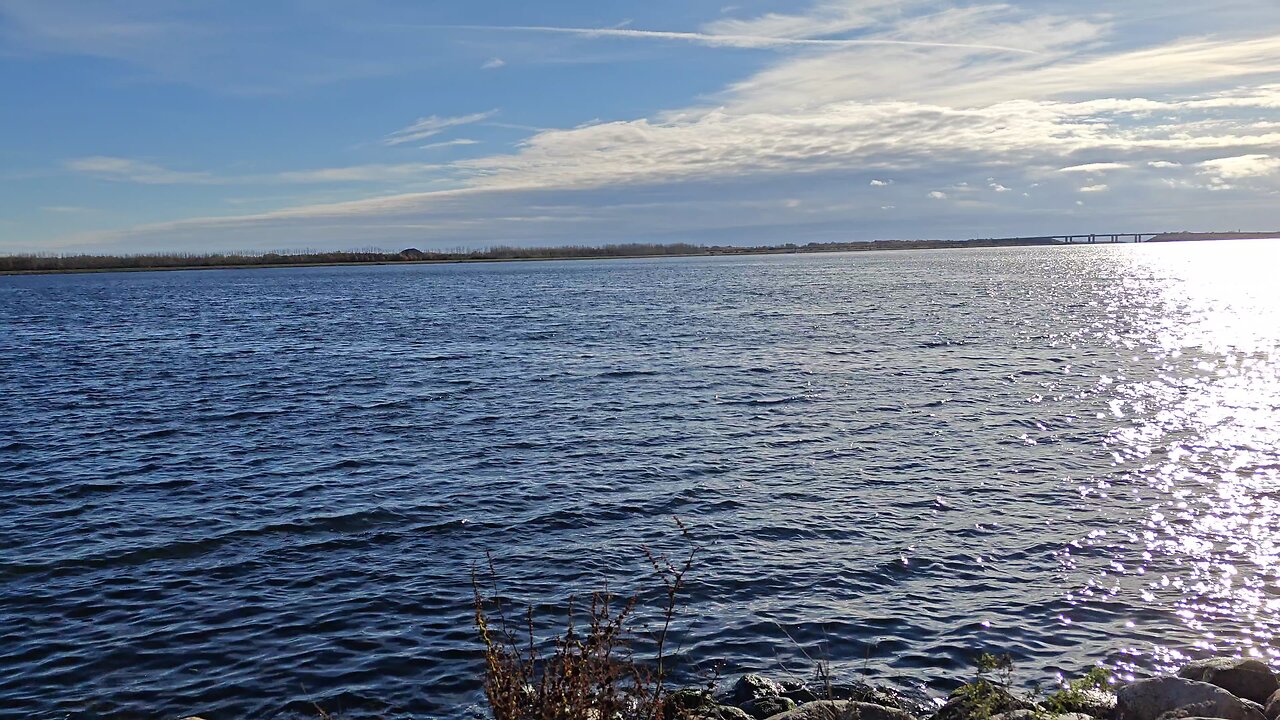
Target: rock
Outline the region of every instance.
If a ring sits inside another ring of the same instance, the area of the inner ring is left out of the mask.
[[[1267,720],[1280,720],[1280,689],[1272,694],[1266,704],[1264,713]]]
[[[1091,716],[1079,713],[1071,713],[1053,714],[1035,710],[1018,710],[1000,714],[991,717],[990,720],[1095,720]]]
[[[1073,688],[1065,689],[1054,694],[1046,701],[1046,705],[1054,711],[1063,714],[1081,714],[1105,720],[1110,720],[1115,714],[1117,699],[1114,693],[1098,688]]]
[[[1239,697],[1261,704],[1267,703],[1269,698],[1280,688],[1276,676],[1266,664],[1254,659],[1212,658],[1189,663],[1179,671],[1178,676],[1187,679],[1209,683],[1222,688]]]
[[[733,704],[740,707],[749,701],[767,697],[781,697],[785,691],[782,685],[776,682],[757,674],[748,674],[741,677],[734,686],[732,693]]]
[[[1188,718],[1214,718],[1213,713],[1218,712],[1212,702],[1206,702],[1184,706],[1164,713],[1156,720],[1184,720]]]
[[[1029,710],[1017,710],[1009,712],[1003,713],[991,716],[990,720],[1032,720],[1037,717],[1037,712]]]
[[[787,712],[796,708],[798,704],[789,698],[779,696],[772,696],[749,701],[741,706],[742,710],[758,720],[763,720]]]
[[[970,718],[985,718],[1022,710],[1039,710],[1037,706],[1016,696],[1004,688],[986,681],[980,681],[962,686],[950,694],[946,702],[933,716],[933,720],[970,720]]]
[[[689,688],[676,691],[667,695],[664,701],[664,717],[680,717],[690,711],[715,706],[716,704],[708,691],[694,688]]]
[[[823,700],[803,704],[795,709],[780,715],[773,716],[770,720],[917,720],[914,716],[901,710],[855,701]]]
[[[1265,720],[1258,704],[1237,697],[1224,689],[1212,684],[1176,677],[1158,677],[1125,684],[1117,689],[1117,720],[1156,720],[1165,713],[1190,706],[1196,706],[1198,716],[1221,718],[1229,720]]]
[[[847,684],[831,685],[831,699],[840,700],[851,700],[903,710],[914,714],[920,712],[921,708],[920,704],[911,701],[899,693],[891,689],[877,686],[862,682]]]
[[[794,701],[798,705],[822,699],[832,699],[830,698],[825,698],[821,695],[819,690],[812,688],[803,681],[788,679],[780,682],[784,690],[783,696]]]
[[[784,683],[784,690],[783,697],[791,700],[798,704],[802,704],[828,698],[824,698],[817,692],[805,685],[800,683]]]
[[[678,715],[674,717],[680,718],[687,717],[693,720],[755,720],[744,711],[736,707],[724,705],[713,705],[708,707],[693,711],[692,714],[685,716]]]

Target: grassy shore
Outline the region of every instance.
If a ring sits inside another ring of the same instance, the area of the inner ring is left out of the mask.
[[[237,269],[261,267],[307,267],[365,265],[386,265],[586,259],[599,259],[779,254],[980,247],[1028,246],[1057,244],[1050,238],[1017,238],[1007,239],[952,241],[930,240],[791,244],[749,247],[737,246],[706,246],[687,244],[628,244],[592,246],[531,247],[527,248],[501,247],[472,251],[422,251],[411,248],[395,253],[373,251],[240,254],[28,255],[0,256],[0,274],[25,274],[212,269]]]
[[[497,247],[482,250],[424,251],[412,248],[393,253],[376,250],[329,252],[310,251],[294,252],[185,254],[163,253],[126,255],[52,254],[0,255],[0,275],[177,270],[427,264],[551,260],[628,259],[643,258],[856,252],[923,249],[948,249],[1064,245],[1061,240],[1051,237],[954,240],[884,240],[861,242],[837,242],[756,246],[707,246],[684,243],[658,244],[638,243],[597,246]],[[1279,231],[1266,233],[1168,233],[1156,236],[1144,242],[1174,242],[1280,238]]]

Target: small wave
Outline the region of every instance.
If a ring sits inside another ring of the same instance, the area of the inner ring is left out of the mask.
[[[206,422],[221,422],[275,417],[281,415],[286,414],[287,411],[282,409],[274,409],[270,410],[243,410],[220,414],[203,416],[197,419]]]
[[[644,370],[614,370],[599,373],[594,377],[610,379],[621,379],[650,376],[656,376],[664,374],[658,371]]]

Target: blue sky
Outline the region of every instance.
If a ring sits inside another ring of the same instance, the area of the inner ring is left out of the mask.
[[[129,252],[381,247],[386,249],[647,241],[737,244],[1085,232],[1280,228],[1280,4],[1273,0],[960,2],[909,0],[598,2],[418,1],[0,0],[0,252]]]

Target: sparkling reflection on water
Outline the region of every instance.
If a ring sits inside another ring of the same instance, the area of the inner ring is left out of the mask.
[[[828,255],[0,278],[0,696],[15,713],[80,717],[145,716],[314,717],[312,700],[347,717],[452,717],[479,697],[468,571],[492,550],[511,592],[548,610],[609,580],[618,591],[650,588],[636,545],[672,549],[670,515],[682,516],[705,546],[673,642],[684,677],[717,660],[731,672],[806,673],[806,654],[827,653],[838,670],[939,694],[965,674],[978,648],[1012,652],[1023,682],[1049,681],[1100,659],[1133,676],[1170,668],[1191,654],[1250,654],[1278,665],[1280,490],[1280,288],[1276,244],[1238,242]]]
[[[1144,604],[1169,610],[1196,639],[1191,645],[1202,653],[1245,655],[1277,664],[1276,632],[1280,625],[1280,379],[1277,354],[1280,340],[1280,246],[1228,243],[1147,254],[1135,248],[1124,255],[1126,279],[1106,301],[1109,318],[1143,309],[1136,322],[1116,323],[1108,330],[1108,340],[1119,352],[1132,353],[1128,376],[1100,378],[1098,393],[1106,396],[1115,427],[1104,439],[1118,469],[1117,479],[1082,484],[1081,493],[1123,494],[1148,507],[1147,517],[1127,528],[1090,537],[1086,542],[1106,546],[1117,556],[1110,571],[1100,573],[1078,597],[1084,606],[1096,594],[1138,594]],[[1149,653],[1159,669],[1171,669],[1186,660],[1188,648],[1168,645],[1161,637],[1144,637],[1139,626],[1129,652],[1135,659],[1118,663],[1121,668],[1141,670]]]

